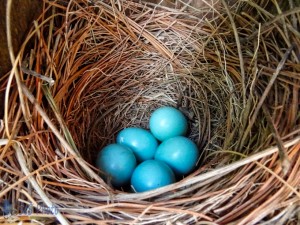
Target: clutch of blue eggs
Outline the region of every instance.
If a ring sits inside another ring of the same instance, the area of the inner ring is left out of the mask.
[[[184,135],[187,135],[188,125],[187,120],[180,110],[172,107],[162,107],[157,109],[151,114],[149,124],[150,130],[136,127],[125,128],[118,133],[115,143],[108,145],[101,150],[97,157],[96,164],[104,176],[105,179],[111,183],[114,187],[118,188],[130,186],[134,192],[142,192],[156,189],[173,183],[192,172],[195,168],[200,155],[199,151],[195,143]]]

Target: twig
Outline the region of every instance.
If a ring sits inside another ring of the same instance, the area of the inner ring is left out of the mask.
[[[259,112],[263,104],[273,85],[283,67],[293,48],[293,46],[290,46],[285,53],[278,65],[275,72],[273,74],[259,101],[257,105],[245,132],[242,138],[239,146],[242,147],[246,138],[255,122]]]
[[[261,35],[267,32],[269,32],[269,30],[273,25],[274,27],[274,23],[281,20],[283,17],[287,17],[287,16],[295,14],[300,12],[300,7],[296,7],[292,9],[283,13],[278,15],[268,22],[262,25],[261,30]],[[243,39],[243,41],[248,41],[254,38],[258,35],[258,31],[256,31],[247,37],[248,38]]]
[[[283,173],[285,176],[288,172],[290,167],[290,162],[288,158],[288,155],[282,141],[279,133],[276,127],[275,126],[269,111],[266,105],[264,104],[263,103],[262,108],[272,132],[275,139],[276,140],[279,151],[279,155],[282,167]]]
[[[30,172],[26,166],[26,161],[23,155],[21,148],[16,144],[13,145],[13,146],[16,151],[17,158],[22,169],[25,175],[28,176],[28,179],[33,187],[39,195],[41,198],[50,209],[53,209],[54,204],[51,201],[48,197],[44,192],[37,182],[30,174]],[[60,213],[58,209],[57,208],[55,214],[53,211],[53,213],[60,222],[60,223],[64,225],[68,225],[69,223],[64,216]]]
[[[242,80],[242,88],[243,104],[245,108],[246,102],[246,83],[245,76],[244,61],[242,52],[241,47],[239,35],[237,30],[236,25],[229,9],[228,5],[225,0],[221,0],[223,5],[224,6],[226,10],[230,21],[233,29],[233,31],[235,38],[236,43],[239,57],[240,69]]]
[[[50,86],[53,86],[55,83],[55,81],[51,78],[38,73],[32,70],[28,69],[23,66],[21,66],[21,70],[25,73],[29,75],[35,76],[36,77],[49,83]]]
[[[12,65],[14,66],[16,62],[12,41],[11,24],[11,12],[12,0],[7,0],[6,11],[6,31],[8,48],[11,62]],[[18,89],[21,106],[22,111],[25,118],[25,122],[28,128],[30,127],[27,111],[26,111],[24,98],[20,84],[21,84],[19,72],[16,68],[14,71]]]

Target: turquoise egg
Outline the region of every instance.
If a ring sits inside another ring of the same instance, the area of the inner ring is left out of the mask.
[[[159,108],[153,112],[150,118],[150,129],[152,133],[158,140],[163,141],[170,138],[177,136],[185,135],[187,131],[188,127],[187,119],[185,117],[180,111],[175,108],[171,107],[163,107]]]
[[[187,138],[182,136],[177,136],[164,141],[158,147],[155,156],[155,160],[160,160],[164,162],[174,171],[177,176],[181,176],[186,175],[194,169],[199,158],[200,154],[196,145],[194,142]]]
[[[150,131],[141,128],[131,127],[130,128],[126,128],[119,132],[117,136],[117,143],[124,145],[128,147],[132,150],[135,155],[138,162],[141,162],[146,160],[153,159],[154,157],[155,152],[158,146],[158,142],[155,138],[151,133]]]
[[[165,186],[171,184],[175,182],[175,176],[172,170],[164,162],[153,160],[147,160],[138,165],[134,171],[131,178],[131,184],[136,192],[142,192],[151,190]]]
[[[97,159],[97,163],[96,161],[97,166],[101,171],[105,173],[107,179],[109,179],[114,186],[119,187],[124,185],[129,184],[131,176],[137,164],[135,156],[131,150],[127,147],[122,145],[116,144],[110,144],[102,149],[99,153]]]

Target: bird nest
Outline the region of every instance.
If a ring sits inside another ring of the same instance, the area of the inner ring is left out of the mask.
[[[5,93],[4,118],[1,124],[1,159],[0,174],[2,222],[25,221],[48,224],[58,221],[62,224],[145,224],[293,224],[299,221],[300,132],[299,99],[300,78],[299,73],[299,26],[300,8],[291,1],[263,1],[255,2],[238,0],[229,5],[223,0],[218,6],[199,9],[185,5],[184,10],[168,8],[157,5],[132,1],[93,1],[75,0],[45,1],[43,13],[34,24],[16,58],[12,53],[13,70],[0,80],[1,92]],[[161,106],[172,106],[181,110],[189,120],[189,138],[195,141],[201,153],[201,159],[195,171],[177,183],[144,193],[133,193],[115,189],[101,179],[99,170],[94,166],[96,155],[101,148],[115,140],[116,133],[125,127],[136,126],[147,128],[151,112]],[[12,28],[7,25],[8,37]]]

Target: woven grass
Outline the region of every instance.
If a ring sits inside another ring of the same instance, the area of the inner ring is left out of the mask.
[[[11,55],[14,66],[11,73],[0,79],[0,90],[5,93],[5,115],[1,124],[0,175],[0,198],[10,200],[15,213],[0,217],[1,222],[18,222],[76,224],[295,224],[300,221],[300,168],[299,59],[300,47],[299,36],[300,2],[280,2],[263,0],[256,2],[239,0],[229,6],[222,0],[218,7],[197,8],[185,6],[186,11],[131,1],[103,1],[64,0],[60,1],[44,1],[44,12],[35,23],[16,58]],[[178,108],[187,115],[190,126],[189,137],[196,142],[202,155],[196,171],[177,183],[145,193],[132,193],[114,189],[100,177],[100,172],[93,166],[96,153],[104,146],[114,141],[116,133],[125,127],[138,126],[146,128],[151,113],[156,107],[170,105]],[[31,213],[20,215],[23,206],[32,208]],[[41,206],[56,210],[51,213]]]

